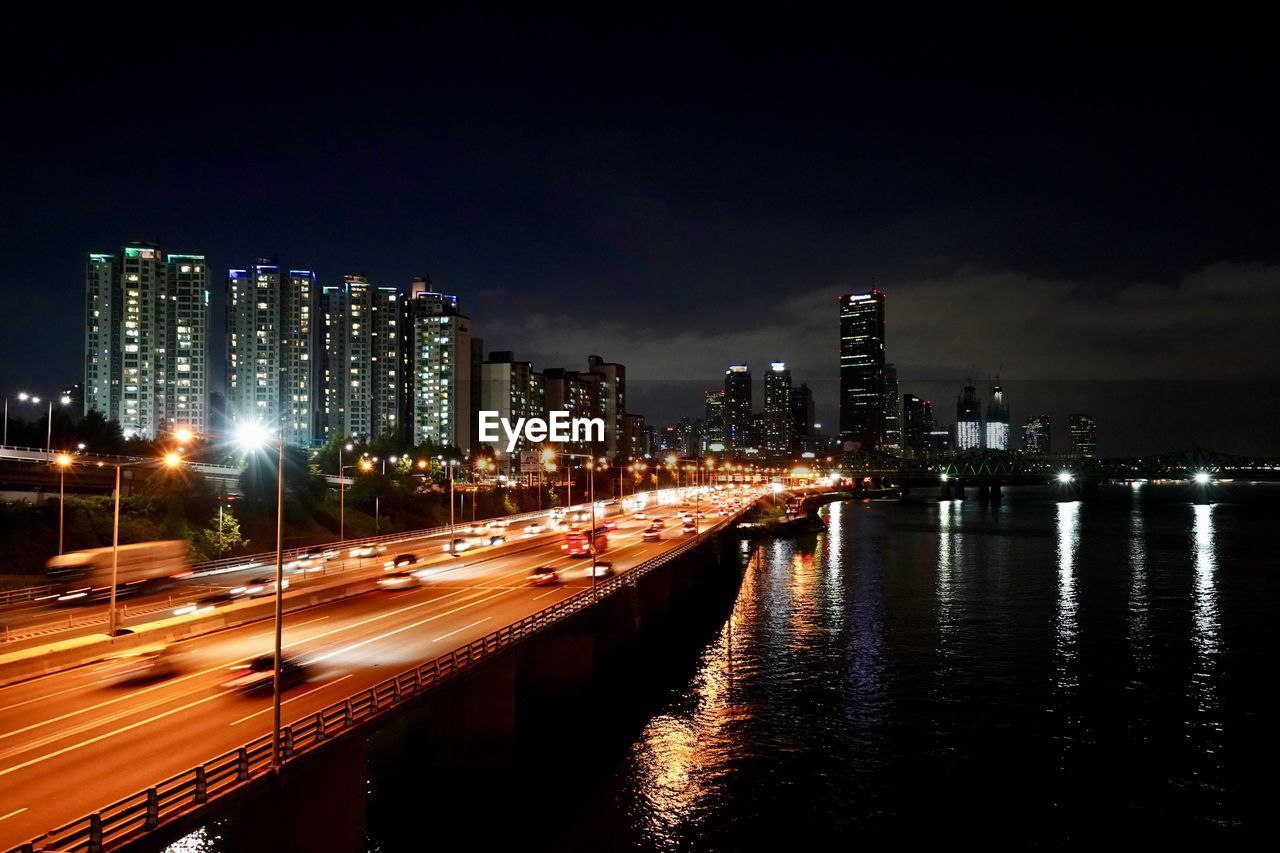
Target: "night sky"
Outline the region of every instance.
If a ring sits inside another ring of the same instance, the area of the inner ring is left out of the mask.
[[[222,330],[223,274],[264,254],[317,272],[326,284],[354,271],[400,287],[422,273],[459,298],[489,350],[511,350],[541,366],[584,367],[588,352],[628,365],[633,408],[658,423],[701,412],[701,390],[719,385],[726,364],[783,359],[817,390],[820,418],[835,427],[839,293],[876,286],[888,293],[888,357],[899,366],[901,389],[934,398],[941,423],[952,422],[959,385],[1001,372],[1016,425],[1034,410],[1052,413],[1060,446],[1068,411],[1094,413],[1103,455],[1207,445],[1225,451],[1280,453],[1280,187],[1276,65],[1268,27],[1243,15],[1176,19],[1167,5],[1136,19],[1117,19],[1114,7],[1069,6],[1053,15],[924,6],[903,15],[828,6],[633,6],[630,20],[600,5],[557,19],[544,7],[464,19],[350,5],[328,18],[307,9],[265,16],[258,6],[199,4],[199,11],[91,11],[25,3],[3,19],[3,279],[10,309],[0,313],[0,390],[49,389],[82,378],[83,253],[155,238],[169,251],[206,253],[218,274],[213,287],[215,329]]]

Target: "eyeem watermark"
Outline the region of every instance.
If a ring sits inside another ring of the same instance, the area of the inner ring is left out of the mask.
[[[508,453],[513,453],[521,437],[533,445],[544,441],[563,442],[603,441],[605,429],[603,418],[571,418],[569,411],[557,410],[549,412],[549,419],[537,418],[518,418],[513,427],[509,419],[500,416],[497,410],[480,410],[479,414],[479,441],[487,443],[500,441],[499,428],[505,435]]]

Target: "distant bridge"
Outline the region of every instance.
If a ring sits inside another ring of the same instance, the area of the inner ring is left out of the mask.
[[[1218,480],[1280,481],[1280,457],[1246,456],[1226,454],[1200,447],[1185,449],[1151,456],[1106,458],[1071,455],[1033,455],[986,449],[911,458],[871,452],[848,453],[842,460],[843,471],[856,477],[866,477],[907,487],[945,483],[980,486],[1033,485],[1064,481],[1092,484],[1109,481],[1172,480],[1194,481],[1197,477]]]

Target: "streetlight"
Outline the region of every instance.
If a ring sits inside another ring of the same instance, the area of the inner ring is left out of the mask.
[[[1062,484],[1068,484],[1072,482],[1074,478],[1072,473],[1064,470],[1058,473],[1057,478],[1058,482]]]
[[[343,450],[350,451],[354,449],[354,445],[349,442],[344,445],[340,445],[338,449],[338,460],[339,462],[338,471],[340,490],[340,543],[345,540],[345,477],[344,472],[347,466],[343,466]]]
[[[272,772],[279,772],[281,765],[280,741],[281,719],[282,641],[283,617],[283,575],[282,542],[283,510],[283,455],[284,443],[282,438],[272,438],[269,430],[259,423],[252,422],[240,425],[236,439],[244,450],[255,451],[274,443],[277,450],[277,529],[275,587],[275,610],[273,692]]]
[[[58,553],[61,557],[64,552],[64,519],[65,497],[65,471],[72,463],[72,457],[66,453],[61,453],[55,458],[55,463],[59,468],[60,475],[59,504],[59,536]]]
[[[116,636],[118,624],[116,608],[117,598],[118,566],[119,536],[119,520],[120,516],[122,468],[153,464],[153,460],[140,460],[133,462],[115,462],[115,487],[113,520],[112,575],[109,604],[108,634],[112,637]],[[161,461],[167,468],[175,468],[181,465],[182,459],[178,453],[169,452]]]

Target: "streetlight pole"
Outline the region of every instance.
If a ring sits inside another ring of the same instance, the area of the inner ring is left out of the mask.
[[[59,507],[59,535],[58,554],[61,556],[64,552],[64,524],[65,502],[65,473],[66,469],[71,463],[71,458],[65,454],[61,454],[57,461],[60,472]]]
[[[283,496],[283,438],[277,441],[277,520],[275,614],[273,694],[272,771],[278,773],[282,765],[280,747],[281,713],[282,647],[283,612],[283,569],[282,546]]]
[[[447,460],[448,470],[449,489],[450,499],[450,555],[456,557],[457,555],[456,549],[455,528],[455,511],[454,488],[454,460]]]
[[[345,470],[346,466],[343,465],[343,449],[352,450],[354,446],[350,443],[338,446],[338,460],[339,462],[338,471],[340,490],[340,534],[339,543],[345,541]]]
[[[117,462],[115,466],[115,491],[113,527],[112,577],[109,606],[109,636],[114,637],[116,633],[117,624],[116,609],[118,571],[119,531],[119,522],[121,495],[121,472],[122,464]]]

